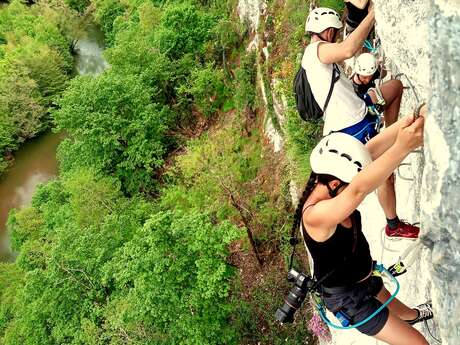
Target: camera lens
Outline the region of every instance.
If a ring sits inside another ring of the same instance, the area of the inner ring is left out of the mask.
[[[275,314],[275,319],[280,322],[283,323],[292,323],[293,321],[293,317],[296,309],[295,309],[291,307],[285,303],[281,308],[278,308]]]
[[[297,286],[294,286],[289,292],[287,296],[286,295],[285,303],[291,306],[292,308],[297,309],[300,307],[307,293]]]
[[[290,290],[288,294],[285,299],[285,302],[282,307],[277,309],[275,316],[276,320],[282,323],[293,323],[294,315],[296,311],[301,305],[305,298],[308,291],[308,287],[312,285],[310,277],[300,274],[293,270],[291,270],[288,275],[288,279],[295,279],[294,286]]]

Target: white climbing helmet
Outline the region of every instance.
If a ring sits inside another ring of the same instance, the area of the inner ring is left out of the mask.
[[[374,74],[378,67],[377,62],[377,60],[373,54],[367,53],[363,53],[355,60],[354,72],[357,74],[365,76],[370,76]]]
[[[309,14],[306,22],[305,29],[306,32],[320,33],[329,28],[333,28],[340,29],[343,27],[342,23],[338,14],[335,10],[328,8],[324,7],[320,7],[312,10]]]
[[[344,133],[336,132],[328,135],[321,140],[312,151],[310,158],[311,169],[317,174],[328,174],[336,177],[346,183],[350,183],[353,178],[357,174],[372,161],[370,154],[366,147],[357,139],[350,135]]]

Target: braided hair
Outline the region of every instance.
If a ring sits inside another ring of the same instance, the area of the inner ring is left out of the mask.
[[[318,182],[319,183],[326,185],[330,182],[338,179],[332,175],[326,174],[316,174],[315,172],[311,172],[310,176],[300,199],[296,210],[292,227],[291,232],[293,235],[296,232],[301,222],[303,207],[306,201],[312,192]]]
[[[310,175],[308,180],[301,197],[299,201],[295,212],[294,219],[291,231],[292,234],[295,234],[300,224],[302,216],[302,213],[303,207],[308,197],[309,197],[316,185],[318,175],[314,172],[312,171]]]
[[[293,224],[291,230],[291,235],[290,242],[293,247],[289,262],[289,269],[293,268],[293,262],[295,254],[295,248],[298,241],[297,237],[295,235],[298,229],[301,222],[303,211],[303,206],[317,184],[320,183],[326,185],[337,178],[331,175],[325,174],[317,174],[312,171],[302,195],[299,201],[295,214]]]

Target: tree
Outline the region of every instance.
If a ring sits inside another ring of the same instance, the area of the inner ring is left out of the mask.
[[[8,51],[3,62],[8,74],[15,74],[19,70],[26,70],[29,78],[35,81],[37,85],[37,89],[43,101],[43,105],[47,107],[52,106],[53,99],[65,89],[68,78],[66,70],[65,62],[59,53],[45,44],[33,40],[29,37],[26,37],[21,40],[21,44]]]
[[[228,244],[238,237],[238,230],[227,221],[217,225],[210,222],[207,215],[197,211],[187,213],[168,211],[154,215],[137,235],[118,252],[111,265],[107,266],[107,279],[112,279],[117,291],[108,308],[110,324],[115,327],[114,332],[124,334],[145,344],[148,339],[156,344],[233,344],[236,339],[235,329],[228,321],[232,308],[228,301],[229,289],[229,280],[233,275],[233,271],[225,262]]]
[[[156,183],[154,174],[162,165],[167,146],[165,130],[172,119],[170,111],[167,107],[151,102],[151,95],[155,93],[154,88],[147,88],[137,77],[129,75],[119,75],[110,71],[96,78],[88,76],[75,78],[59,102],[60,109],[54,112],[53,117],[58,130],[66,130],[70,137],[60,146],[59,153],[60,161],[64,172],[79,166],[93,167],[99,172],[116,177],[122,183],[122,189],[128,193],[134,193],[139,191],[152,192]]]
[[[236,73],[236,91],[234,95],[235,104],[237,109],[240,114],[244,115],[245,121],[245,128],[246,135],[249,135],[249,128],[251,127],[251,123],[255,120],[256,96],[255,86],[256,82],[256,54],[253,52],[242,57],[240,65]]]
[[[229,287],[234,271],[226,262],[228,244],[239,236],[239,231],[227,221],[216,225],[204,212],[154,212],[152,205],[138,198],[127,199],[122,196],[113,178],[96,178],[93,171],[79,170],[66,175],[63,179],[41,186],[33,198],[31,206],[12,214],[8,222],[15,248],[20,251],[16,266],[7,269],[0,265],[0,277],[6,272],[16,272],[11,284],[0,283],[0,342],[5,345],[20,344],[120,344],[128,342],[135,344],[234,344],[237,337],[234,327],[229,320],[233,308],[228,299]]]
[[[215,17],[200,10],[195,6],[186,2],[181,4],[172,4],[166,7],[161,18],[161,23],[156,32],[155,35],[160,51],[164,53],[172,59],[178,59],[187,54],[202,55],[204,52],[204,43],[210,39],[212,35],[211,30],[215,24]]]
[[[100,25],[105,35],[105,41],[108,46],[112,46],[114,44],[117,31],[114,28],[114,23],[116,19],[124,13],[126,8],[122,2],[114,0],[89,0],[94,4],[96,9],[94,15],[95,19]]]
[[[222,105],[227,95],[224,82],[224,75],[222,70],[214,68],[212,64],[208,64],[203,68],[197,67],[192,71],[187,84],[184,84],[179,87],[179,93],[184,97],[190,94],[193,98],[194,103],[199,111],[207,118],[211,117]]]
[[[170,103],[176,73],[171,61],[163,54],[159,50],[152,41],[152,32],[149,30],[144,31],[139,27],[140,23],[132,23],[128,29],[118,34],[117,39],[117,44],[105,52],[108,61],[116,74],[125,75],[134,75],[148,87],[152,90],[151,99],[157,103]]]
[[[37,82],[31,78],[29,70],[24,66],[17,65],[15,69],[7,68],[0,68],[4,73],[0,72],[0,125],[4,128],[0,131],[6,134],[0,144],[0,148],[4,150],[13,150],[17,148],[18,143],[21,143],[27,139],[35,136],[43,127],[43,121],[47,112],[46,108],[43,106],[44,101],[39,89]],[[0,66],[6,66],[0,62]]]
[[[4,299],[0,289],[1,304],[10,303],[6,318],[0,318],[0,343],[5,344],[61,344],[65,343],[82,344],[81,338],[89,337],[87,324],[96,324],[101,330],[104,323],[102,313],[109,296],[112,291],[103,278],[105,274],[104,265],[112,259],[116,250],[129,241],[147,219],[153,207],[137,198],[129,200],[122,197],[113,178],[95,178],[93,171],[75,171],[61,181],[54,181],[40,188],[33,198],[32,205],[11,215],[8,222],[15,248],[20,251],[17,261],[18,267],[24,271],[24,283],[17,287],[15,298]]]

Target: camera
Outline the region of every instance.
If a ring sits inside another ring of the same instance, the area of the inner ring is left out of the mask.
[[[315,286],[315,281],[311,277],[304,274],[291,269],[288,273],[288,281],[295,283],[285,298],[285,301],[282,307],[277,309],[275,316],[276,320],[282,323],[292,323],[296,310],[300,307],[308,293],[314,290]]]

